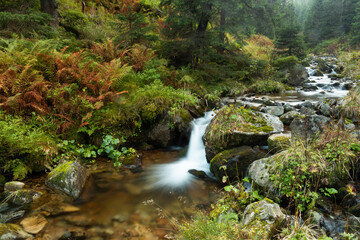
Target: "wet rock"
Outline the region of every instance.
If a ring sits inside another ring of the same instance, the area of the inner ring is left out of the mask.
[[[163,148],[168,147],[174,142],[176,135],[176,131],[184,136],[188,138],[190,137],[191,129],[190,123],[193,119],[193,118],[190,112],[184,109],[183,109],[175,114],[175,116],[170,116],[170,113],[165,114],[153,127],[147,134],[147,139],[148,143],[157,147],[161,147]]]
[[[299,64],[294,64],[294,65],[287,68],[283,70],[284,76],[288,76],[287,77],[286,83],[291,86],[300,86],[307,78],[308,80],[308,74],[305,67],[303,65]]]
[[[49,187],[55,190],[59,190],[65,193],[72,198],[77,199],[80,195],[86,182],[88,175],[86,168],[82,166],[79,162],[75,161],[69,161],[58,166],[53,170],[49,174],[46,179],[45,184]]]
[[[292,111],[288,112],[281,116],[280,119],[285,125],[290,125],[292,121],[296,118],[301,116],[301,114],[299,112],[295,111]]]
[[[12,211],[7,213],[1,214],[0,215],[0,223],[7,223],[12,221],[18,219],[22,218],[25,214],[25,210],[22,210],[18,211]]]
[[[262,158],[266,155],[257,148],[252,148],[248,146],[242,146],[240,147],[226,150],[218,154],[211,160],[210,165],[210,170],[214,175],[219,182],[222,182],[223,177],[226,176],[228,177],[230,182],[238,180],[244,176],[247,169],[251,163],[258,159]],[[225,165],[225,168],[221,167]]]
[[[322,77],[324,75],[323,72],[322,72],[319,70],[315,70],[312,74],[312,76],[318,77]]]
[[[127,157],[126,158],[122,160],[123,166],[125,168],[130,169],[130,171],[134,173],[138,173],[143,171],[142,164],[142,154],[132,154],[131,156]]]
[[[38,233],[47,225],[48,221],[42,215],[38,215],[36,216],[28,217],[24,219],[20,222],[20,224],[26,232],[33,234],[37,234]]]
[[[206,157],[208,162],[217,154],[227,149],[242,146],[247,146],[266,145],[268,136],[271,134],[281,132],[283,131],[283,124],[278,117],[269,114],[247,110],[238,109],[234,107],[227,107],[218,112],[206,129],[203,139],[205,144]],[[238,113],[243,111],[245,113]],[[246,119],[250,119],[247,122]],[[240,116],[239,114],[244,114]]]
[[[313,108],[313,104],[309,101],[306,101],[304,102],[295,106],[299,109],[301,109],[302,107],[309,108]]]
[[[314,91],[318,90],[318,87],[313,85],[304,85],[303,88],[304,91]]]
[[[174,137],[174,134],[171,128],[170,123],[170,117],[166,115],[166,117],[164,117],[156,124],[154,126],[147,135],[149,140],[148,139],[149,143],[158,147],[166,147],[170,146],[172,141]]]
[[[24,240],[32,237],[33,236],[29,234],[24,231],[19,225],[13,224],[0,224],[0,239],[3,240],[13,240],[15,239],[20,240]]]
[[[284,105],[284,112],[286,113],[292,111],[296,110],[295,109],[294,107],[287,103]]]
[[[261,110],[266,113],[272,115],[276,116],[280,116],[284,114],[284,107],[280,106],[267,106],[262,109]]]
[[[276,134],[270,135],[267,141],[268,141],[269,151],[273,153],[275,153],[283,150],[289,147],[291,138],[291,133],[283,133],[279,134]]]
[[[298,111],[302,114],[307,115],[309,116],[310,115],[316,115],[316,111],[314,109],[305,107],[300,107],[302,108]]]
[[[354,85],[351,83],[348,83],[344,84],[344,87],[342,87],[346,90],[351,90],[352,89]]]
[[[4,187],[4,191],[14,191],[24,189],[22,188],[26,185],[24,183],[17,181],[11,181],[13,182],[9,182],[5,183]]]
[[[318,107],[320,114],[324,116],[329,117],[331,114],[331,108],[329,104],[322,102],[321,102]]]
[[[207,174],[203,171],[194,169],[191,169],[187,171],[189,172],[189,173],[198,178],[203,179],[209,178]]]
[[[321,131],[322,132],[326,125],[330,123],[330,118],[323,116],[314,115],[312,116],[307,116],[303,118],[298,118],[294,119],[290,125],[291,133],[292,133],[292,137],[298,139],[311,139],[318,135]]]
[[[317,59],[318,66],[319,70],[323,72],[328,74],[332,72],[332,67],[329,63],[322,59]]]
[[[11,191],[7,191],[3,193],[3,194],[8,201],[9,203],[20,206],[28,204],[32,202],[37,199],[38,199],[43,195],[41,194],[43,193],[32,190],[26,189],[21,189],[23,190]]]
[[[246,207],[241,223],[244,229],[251,231],[256,232],[258,237],[262,239],[271,239],[277,233],[276,229],[283,224],[286,220],[286,215],[281,212],[280,206],[269,199],[265,198],[264,200],[250,204]]]

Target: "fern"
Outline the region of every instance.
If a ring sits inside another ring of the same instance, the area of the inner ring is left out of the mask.
[[[101,58],[101,60],[105,62],[109,62],[113,60],[118,58],[121,59],[125,59],[128,53],[128,49],[126,48],[122,48],[120,47],[122,43],[118,44],[114,46],[113,42],[112,40],[108,38],[103,44],[96,44],[92,46],[91,51],[92,53]]]
[[[129,61],[132,65],[133,69],[137,72],[142,71],[145,66],[148,62],[156,56],[154,51],[151,49],[143,45],[135,44],[129,53],[130,59]]]

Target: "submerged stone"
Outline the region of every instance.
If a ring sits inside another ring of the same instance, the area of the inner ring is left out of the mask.
[[[57,166],[54,170],[50,172],[46,179],[45,184],[51,188],[55,190],[59,190],[76,199],[80,196],[87,179],[88,175],[86,168],[82,166],[79,162],[75,161],[70,161]]]

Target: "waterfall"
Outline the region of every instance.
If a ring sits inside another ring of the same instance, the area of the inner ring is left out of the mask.
[[[191,183],[194,177],[187,171],[191,169],[201,170],[210,175],[209,169],[209,165],[206,160],[205,149],[202,139],[202,135],[203,136],[207,127],[214,115],[213,111],[205,113],[205,116],[194,120],[191,123],[192,130],[187,153],[186,156],[172,163],[162,164],[152,166],[148,171],[147,180],[151,184],[153,188],[181,188],[185,187]]]

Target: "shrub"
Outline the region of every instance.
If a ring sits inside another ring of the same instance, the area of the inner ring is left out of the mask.
[[[28,124],[20,117],[13,117],[0,112],[0,168],[2,172],[11,172],[14,179],[23,179],[26,175],[34,169],[40,169],[52,163],[52,158],[57,151],[55,140],[43,131]]]
[[[359,142],[354,135],[349,132],[340,130],[334,131],[328,129],[315,142],[293,141],[289,149],[279,154],[275,159],[274,173],[271,178],[277,186],[281,194],[285,195],[289,200],[289,206],[294,206],[301,211],[314,207],[315,202],[322,192],[326,196],[333,193],[332,187],[336,186],[342,182],[356,179],[358,174],[358,166],[359,164],[357,155],[360,149]],[[325,190],[319,191],[324,186]]]
[[[22,36],[30,38],[44,37],[48,38],[52,38],[56,36],[56,33],[54,28],[50,26],[51,17],[48,14],[39,12],[33,12],[26,14],[15,13],[5,12],[0,12],[0,34],[4,36],[11,36],[11,34],[15,33]]]
[[[255,83],[251,84],[248,88],[249,91],[252,92],[260,94],[271,93],[280,93],[285,91],[287,87],[287,86],[280,82],[272,80],[257,80]]]

